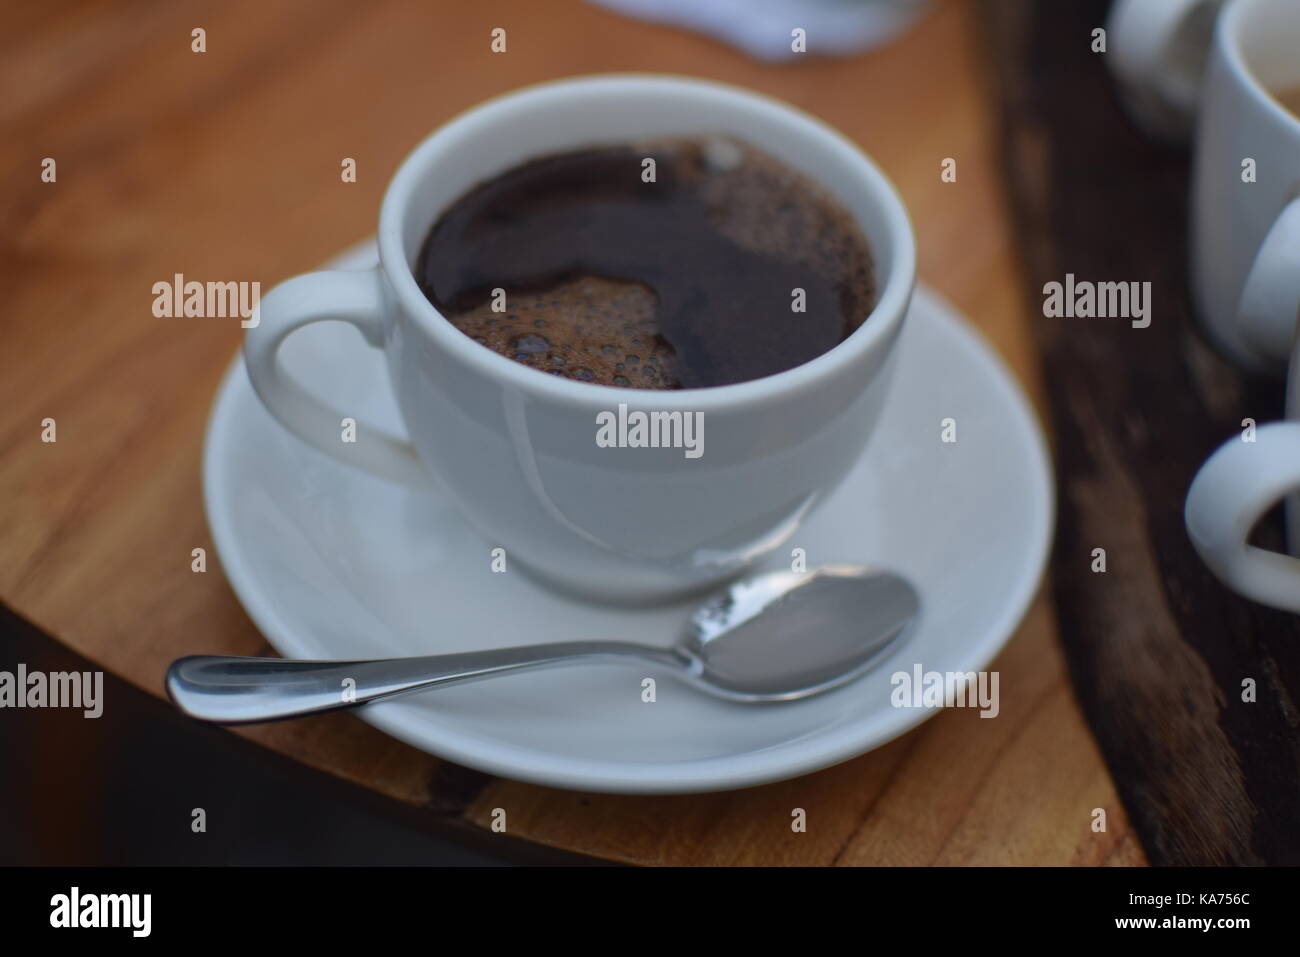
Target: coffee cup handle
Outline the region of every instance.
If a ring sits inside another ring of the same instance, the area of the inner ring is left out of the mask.
[[[1223,445],[1202,465],[1190,488],[1185,502],[1184,521],[1193,546],[1207,566],[1225,584],[1249,599],[1290,612],[1300,613],[1300,559],[1249,544],[1247,539],[1258,520],[1276,503],[1300,488],[1300,422],[1277,422],[1258,427],[1253,443],[1236,437]]]
[[[1221,0],[1115,0],[1106,22],[1107,62],[1120,85],[1131,115],[1152,133],[1171,139],[1187,139],[1195,117],[1205,57],[1209,50],[1213,19]]]
[[[1237,323],[1243,337],[1257,351],[1272,358],[1283,359],[1290,355],[1297,326],[1297,316],[1300,311],[1300,196],[1291,200],[1275,221],[1258,251],[1242,291],[1237,312]]]
[[[425,485],[429,481],[412,444],[361,423],[355,425],[355,441],[344,441],[344,415],[303,388],[285,372],[278,360],[279,349],[288,336],[305,325],[324,320],[344,320],[357,328],[371,347],[383,348],[385,332],[382,278],[378,268],[365,270],[325,271],[296,276],[278,285],[261,300],[253,323],[246,331],[243,351],[249,379],[263,404],[285,428],[318,449],[342,461],[389,479],[411,485]]]

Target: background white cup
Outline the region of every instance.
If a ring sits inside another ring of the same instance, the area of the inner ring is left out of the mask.
[[[1300,315],[1300,120],[1274,99],[1273,92],[1300,88],[1300,4],[1294,0],[1230,0],[1221,13],[1202,87],[1193,200],[1193,283],[1202,317],[1211,336],[1240,363],[1255,369],[1279,368],[1291,357],[1287,415],[1300,419],[1300,354],[1293,355]],[[1300,553],[1300,422],[1270,423],[1229,440],[1200,468],[1185,502],[1185,525],[1198,554],[1224,583],[1248,598],[1280,608],[1300,613],[1300,559],[1248,544],[1252,528],[1277,502],[1287,499],[1288,548]],[[1249,160],[1255,163],[1256,182],[1243,182],[1241,165]]]
[[[1184,517],[1188,533],[1200,557],[1222,582],[1249,599],[1300,614],[1300,558],[1293,557],[1300,549],[1300,420],[1267,424],[1232,439],[1219,448],[1198,471],[1186,498]],[[1248,539],[1256,523],[1283,498],[1287,500],[1287,537],[1292,556],[1249,545]],[[1300,419],[1300,349],[1296,349],[1288,391],[1288,417]]]
[[[1295,0],[1228,0],[1219,13],[1207,57],[1197,53],[1207,17],[1220,8],[1216,0],[1118,0],[1108,23],[1114,71],[1127,93],[1131,109],[1156,125],[1176,125],[1179,114],[1195,110],[1196,126],[1192,202],[1191,277],[1197,308],[1207,335],[1229,356],[1246,368],[1281,372],[1290,353],[1300,293],[1300,120],[1281,106],[1272,93],[1300,86],[1300,3]],[[1247,162],[1253,164],[1253,182],[1243,176]]]
[[[1125,105],[1134,119],[1157,137],[1177,141],[1189,139],[1194,129],[1206,59],[1212,40],[1215,18],[1222,0],[1114,0],[1106,22],[1108,64],[1120,86]]]
[[[288,429],[337,459],[419,487],[432,475],[492,544],[505,547],[510,569],[518,562],[555,585],[593,597],[619,601],[661,599],[701,588],[735,575],[789,538],[810,509],[827,496],[862,453],[885,401],[895,345],[915,282],[915,242],[902,201],[880,171],[857,147],[823,123],[773,99],[713,82],[652,75],[608,75],[549,82],[498,97],[455,118],[417,146],[395,175],[382,202],[378,235],[380,264],[374,271],[313,273],[285,281],[261,300],[260,324],[246,333],[245,356],[251,381],[265,405]],[[851,336],[826,354],[778,375],[717,388],[674,391],[629,390],[572,381],[527,368],[473,341],[440,316],[418,288],[412,269],[424,238],[441,212],[474,186],[533,157],[581,146],[667,136],[732,135],[758,146],[825,187],[859,222],[874,256],[878,297],[874,311]],[[281,371],[275,356],[285,337],[306,324],[335,319],[351,322],[386,357],[391,385],[411,438],[410,444],[359,423],[356,443],[340,441],[342,411],[305,392]],[[618,410],[620,402],[635,410],[697,413],[703,416],[704,452],[689,459],[681,448],[603,448],[596,445],[597,414]]]

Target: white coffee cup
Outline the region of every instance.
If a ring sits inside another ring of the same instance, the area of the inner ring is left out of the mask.
[[[1202,76],[1193,22],[1218,8],[1214,0],[1120,0],[1108,23],[1115,69],[1136,113],[1157,114],[1159,102],[1171,112],[1162,122],[1173,124],[1180,112],[1195,109],[1197,114],[1192,203],[1191,274],[1198,314],[1209,337],[1230,357],[1249,369],[1283,371],[1290,351],[1300,293],[1300,119],[1281,106],[1272,93],[1300,86],[1300,3],[1295,0],[1228,0],[1219,14]]]
[[[765,96],[708,81],[653,75],[604,75],[548,82],[495,98],[456,117],[418,145],[395,174],[382,203],[378,233],[380,265],[371,271],[312,273],[285,281],[262,299],[258,325],[247,332],[245,356],[250,379],[264,404],[284,426],[317,448],[350,464],[419,488],[433,477],[493,545],[503,547],[510,570],[518,563],[552,584],[594,598],[616,601],[658,600],[699,589],[733,576],[789,539],[811,508],[828,496],[861,454],[885,403],[895,345],[915,282],[915,243],[903,203],[881,172],[855,145],[816,119]],[[550,376],[499,355],[458,331],[424,297],[412,273],[422,242],[440,213],[474,186],[533,157],[584,146],[666,136],[729,135],[750,142],[821,184],[858,220],[874,257],[878,296],[874,311],[843,343],[803,365],[770,377],[709,389],[658,391],[613,388]],[[350,321],[386,357],[389,376],[411,443],[358,423],[355,443],[341,441],[344,410],[304,391],[276,363],[278,347],[291,332],[322,319]],[[597,446],[598,415],[618,412],[620,403],[635,410],[702,415],[703,454],[689,458],[682,448],[614,448]],[[464,560],[490,562],[488,553]]]
[[[1183,513],[1188,534],[1201,558],[1220,580],[1250,600],[1300,614],[1300,558],[1292,557],[1300,551],[1300,420],[1268,423],[1255,429],[1244,428],[1241,434],[1226,442],[1202,466],[1189,489]],[[1249,537],[1257,522],[1274,506],[1285,499],[1287,504],[1287,538],[1291,556],[1249,544]],[[1288,395],[1288,417],[1300,419],[1300,346],[1292,361]]]
[[[1126,106],[1133,117],[1150,132],[1162,138],[1177,141],[1188,139],[1194,129],[1205,65],[1213,33],[1214,19],[1222,0],[1114,0],[1106,21],[1107,63],[1120,86]]]

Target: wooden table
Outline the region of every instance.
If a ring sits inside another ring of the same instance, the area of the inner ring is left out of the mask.
[[[215,389],[241,338],[237,320],[157,320],[150,287],[176,274],[274,282],[311,268],[373,230],[385,182],[410,147],[445,119],[487,97],[546,77],[613,70],[664,71],[718,78],[778,96],[817,114],[863,145],[893,178],[913,214],[919,240],[921,277],[961,307],[1011,364],[1041,408],[1043,397],[997,165],[996,128],[973,4],[944,0],[913,33],[884,50],[851,59],[764,66],[702,36],[630,21],[583,3],[390,3],[319,2],[13,5],[0,12],[0,160],[5,228],[0,270],[6,301],[0,386],[0,599],[77,651],[155,694],[173,657],[195,653],[266,654],[268,646],[246,617],[215,561],[204,575],[190,571],[192,548],[213,549],[201,508],[199,462],[204,424]],[[266,747],[446,820],[485,829],[496,806],[507,809],[511,833],[534,842],[628,862],[668,864],[1133,864],[1145,860],[1069,686],[1050,601],[1042,596],[994,667],[1003,673],[1002,720],[981,722],[972,710],[949,710],[882,749],[814,775],[744,791],[683,798],[585,795],[491,778],[420,753],[346,714],[239,730]],[[488,34],[498,25],[508,30],[508,53],[492,54]],[[345,185],[338,174],[344,156],[357,160],[358,182]],[[807,809],[808,832],[791,833],[790,808]],[[958,160],[957,183],[939,179],[945,157]],[[45,156],[57,161],[57,182],[40,180]],[[1093,808],[1107,809],[1107,831],[1092,831]],[[190,50],[195,27],[206,30],[206,53]],[[40,439],[46,417],[57,422],[57,443]]]

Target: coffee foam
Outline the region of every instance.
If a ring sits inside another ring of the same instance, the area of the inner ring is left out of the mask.
[[[450,320],[458,329],[494,351],[539,370],[581,381],[636,388],[680,388],[675,352],[660,336],[656,318],[657,296],[640,283],[584,275],[543,291],[524,291],[509,296],[507,312],[494,312],[488,302],[455,316]]]

